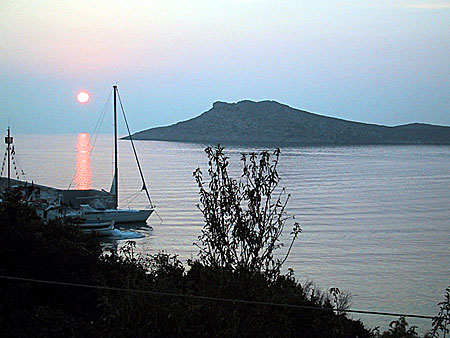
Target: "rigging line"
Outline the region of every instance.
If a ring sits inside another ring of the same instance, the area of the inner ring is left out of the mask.
[[[17,161],[15,155],[15,150],[13,146],[11,154],[11,162],[13,166],[15,174],[17,178],[17,180],[20,180],[19,174]]]
[[[100,131],[100,127],[104,119],[107,109],[109,106],[109,104],[112,93],[110,92],[108,97],[104,105],[101,113],[91,134],[91,135],[95,135],[95,138],[90,150],[90,155],[91,157],[93,150],[94,152],[94,147],[97,140],[98,134],[97,132],[96,134],[97,127]],[[75,169],[75,174],[73,175],[70,183],[68,189],[69,190],[74,182],[76,175],[76,171]]]
[[[3,174],[4,168],[6,163],[7,157],[7,151],[6,149],[3,160],[2,167],[0,175],[1,177]]]
[[[121,195],[124,197],[126,204],[127,208],[130,209],[131,209],[130,203],[131,204],[138,196],[139,198],[140,191],[130,194],[127,194],[123,192],[122,193]],[[124,184],[124,181],[121,175],[119,179],[122,186],[126,186],[126,184]]]
[[[139,196],[140,192],[137,192],[131,195],[126,197],[128,202],[126,203],[131,203]]]
[[[143,184],[143,188],[141,189],[145,190],[147,196],[151,206],[153,207],[153,204],[151,200],[150,195],[147,189],[143,173],[141,167],[136,150],[134,144],[130,130],[125,113],[121,99],[120,95],[118,90],[117,89],[117,93],[119,100],[120,105],[124,119],[128,132],[131,143],[135,157]]]
[[[92,135],[94,135],[97,129],[98,128],[99,128],[101,124],[100,119],[101,121],[101,117],[106,110],[108,105],[109,105],[109,101],[111,97],[111,92],[110,90],[107,99],[104,104],[99,117],[96,122],[96,123],[92,132]]]
[[[18,165],[15,157],[14,154],[12,154],[11,159],[13,165],[17,180],[20,180],[19,172],[17,166],[18,168]]]
[[[162,218],[158,213],[156,210],[156,208],[154,211],[160,220],[160,224],[164,223],[163,222],[163,219]]]
[[[21,165],[20,167],[17,157],[17,155],[14,148],[14,160],[16,164],[16,166],[19,170],[20,169],[22,177],[26,180],[27,179],[27,175],[25,173],[21,168]],[[18,177],[19,175],[19,174],[16,168],[16,173]]]
[[[44,280],[29,278],[6,276],[0,275],[0,279],[19,281],[26,282],[31,282],[45,284],[77,287],[104,290],[145,294],[158,296],[162,296],[184,298],[188,298],[202,300],[223,302],[270,306],[299,309],[303,309],[332,312],[336,311],[340,312],[387,316],[396,317],[405,317],[427,319],[434,319],[435,317],[426,315],[408,314],[377,311],[343,309],[339,310],[332,308],[319,307],[282,303],[278,303],[259,301],[254,301],[238,299],[204,296],[189,294],[182,294],[176,293],[134,289],[85,284]]]
[[[109,107],[109,105],[111,101],[112,91],[110,91],[107,99],[103,107],[102,113],[101,114],[92,133],[92,135],[95,135],[95,137],[94,141],[92,145],[92,149],[91,154],[92,154],[95,145],[100,131],[100,128],[102,124],[107,111]],[[97,129],[98,127],[98,131]]]
[[[129,205],[128,196],[129,195],[124,194],[120,194],[123,195],[125,198],[126,207],[129,209],[131,209]],[[120,175],[119,180],[119,182],[117,181],[115,182],[117,183],[115,184],[120,183],[122,187],[127,186],[123,184],[124,181],[122,177],[124,175]],[[116,179],[117,180],[117,176]]]
[[[70,189],[75,179],[76,175],[76,171],[75,169],[75,173],[74,173],[67,189],[67,190],[71,190]]]

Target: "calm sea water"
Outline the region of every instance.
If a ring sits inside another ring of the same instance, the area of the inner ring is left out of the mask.
[[[437,313],[437,303],[443,299],[445,289],[450,283],[450,147],[426,146],[364,146],[360,147],[311,147],[282,149],[279,171],[283,185],[291,195],[288,210],[302,225],[303,231],[284,266],[293,268],[298,279],[302,281],[310,280],[323,289],[338,287],[353,294],[352,308],[357,309],[433,315]],[[198,199],[197,188],[191,173],[198,167],[207,168],[203,145],[152,141],[135,142],[158,215],[153,214],[148,222],[154,230],[138,230],[144,237],[135,239],[141,252],[152,253],[162,250],[177,254],[184,261],[197,255],[197,249],[193,245],[201,231],[202,217],[196,206]],[[69,187],[75,172],[77,135],[18,135],[15,139],[18,164],[34,182],[61,188]],[[146,206],[145,195],[138,194],[141,184],[129,142],[120,140],[120,206],[137,208]],[[110,136],[98,136],[91,154],[92,188],[109,190],[112,177],[112,141]],[[240,153],[259,149],[231,147],[225,149],[230,158],[232,172],[238,173]],[[354,315],[372,327],[379,324],[383,329],[395,318]],[[423,331],[430,328],[430,320],[409,320]]]

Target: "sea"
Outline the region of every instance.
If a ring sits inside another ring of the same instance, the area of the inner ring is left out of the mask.
[[[434,316],[438,311],[437,303],[444,300],[445,289],[450,285],[450,146],[310,146],[281,149],[278,171],[281,178],[280,184],[291,195],[286,211],[302,226],[302,231],[284,265],[284,271],[292,267],[297,279],[303,283],[310,281],[323,290],[336,287],[352,296],[351,308],[355,310],[377,311]],[[115,236],[104,241],[119,248],[128,240],[135,241],[137,249],[141,254],[152,254],[162,251],[177,255],[183,262],[197,257],[198,249],[195,245],[202,230],[203,218],[197,206],[199,202],[198,188],[192,173],[197,167],[207,174],[207,159],[204,144],[151,141],[136,141],[135,145],[156,212],[150,218],[146,227],[118,230]],[[73,188],[77,161],[77,135],[15,135],[16,164],[25,174],[28,181],[64,189]],[[140,190],[142,185],[134,156],[129,141],[119,141],[119,192],[120,206],[124,208],[145,208],[148,204],[147,198]],[[110,190],[113,173],[113,141],[111,135],[99,135],[91,138],[90,168],[92,188]],[[262,151],[256,147],[228,146],[224,150],[229,159],[231,173],[237,180],[240,176],[241,154]],[[368,328],[379,326],[383,331],[398,317],[352,314],[353,319],[361,319]],[[417,325],[422,333],[431,328],[431,319],[406,319],[412,325]],[[292,224],[287,222],[283,240],[287,245]]]

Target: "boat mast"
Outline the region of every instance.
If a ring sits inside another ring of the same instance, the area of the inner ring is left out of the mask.
[[[113,179],[115,180],[114,193],[115,197],[114,202],[114,208],[117,209],[118,207],[118,185],[119,181],[118,176],[118,142],[117,137],[118,139],[117,132],[117,102],[116,98],[117,90],[117,85],[113,85],[114,97],[114,177]]]

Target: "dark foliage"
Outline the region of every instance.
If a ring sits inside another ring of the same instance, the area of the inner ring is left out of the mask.
[[[408,328],[408,324],[405,317],[401,317],[397,320],[392,321],[389,325],[389,329],[381,334],[377,332],[374,336],[377,338],[414,338],[418,337],[416,330],[417,327],[415,326]]]
[[[91,236],[86,236],[73,227],[54,221],[44,224],[37,216],[35,211],[20,201],[21,195],[13,192],[5,196],[0,206],[0,275],[86,284],[92,283],[94,269],[101,251],[98,241]],[[49,336],[64,332],[88,332],[91,328],[86,324],[94,313],[96,302],[96,290],[85,290],[77,288],[26,282],[16,282],[0,280],[2,312],[0,316],[0,324],[5,334],[10,336],[21,335]]]
[[[443,301],[438,304],[440,309],[437,315],[433,320],[432,325],[432,330],[430,333],[430,337],[440,337],[441,333],[444,338],[449,335],[450,331],[449,326],[450,328],[450,286],[446,288],[445,297],[444,301]]]
[[[359,321],[354,321],[332,312],[304,310],[229,302],[207,301],[200,299],[53,285],[30,282],[10,281],[1,279],[0,284],[0,334],[5,337],[96,337],[100,336],[121,337],[284,337],[368,337],[369,333]],[[169,293],[326,307],[332,307],[326,297],[312,297],[309,289],[305,289],[290,275],[269,279],[265,274],[243,269],[230,270],[222,267],[207,266],[199,262],[191,262],[188,272],[175,256],[162,253],[146,258],[135,254],[133,243],[127,243],[119,254],[103,254],[96,238],[82,234],[76,228],[57,222],[44,224],[38,219],[33,210],[20,202],[18,196],[10,195],[0,205],[0,269],[2,275],[58,281]]]

